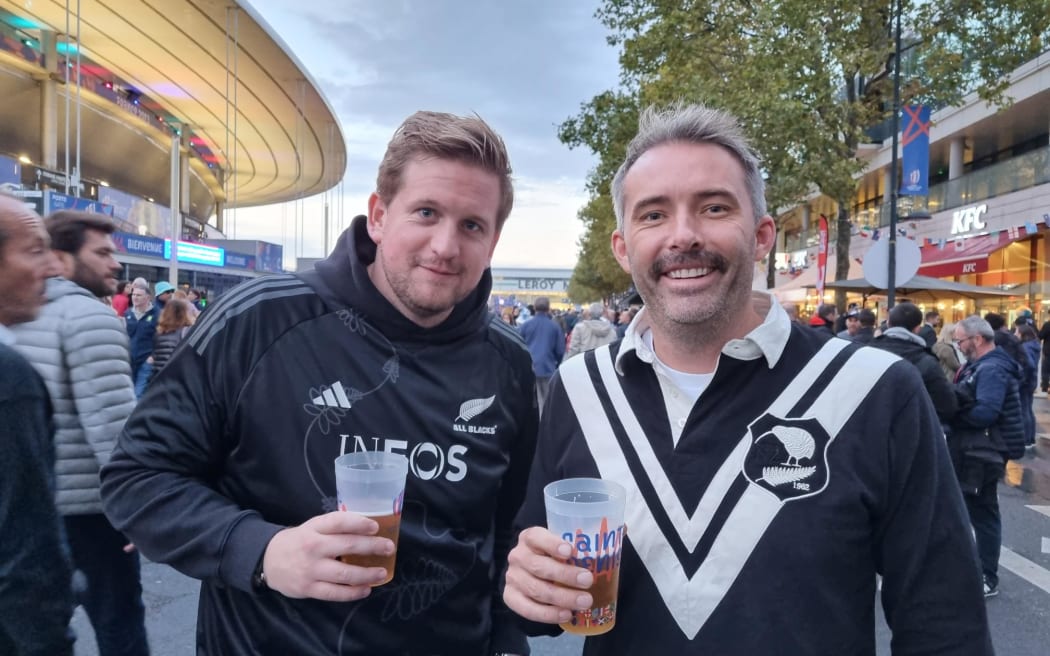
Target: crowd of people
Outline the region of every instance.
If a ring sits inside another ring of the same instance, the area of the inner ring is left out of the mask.
[[[529,635],[557,634],[574,611],[591,608],[594,573],[571,560],[578,546],[546,529],[543,486],[562,478],[595,477],[619,482],[628,493],[615,630],[587,638],[585,654],[872,654],[877,580],[895,648],[902,653],[992,654],[984,598],[996,594],[1000,525],[996,489],[1005,458],[1022,453],[1030,432],[1034,326],[996,327],[997,316],[969,317],[936,333],[938,318],[901,302],[879,327],[872,309],[823,307],[803,326],[767,292],[752,291],[754,264],[768,255],[777,231],[766,209],[761,167],[733,116],[701,105],[645,109],[611,189],[616,219],[611,248],[643,303],[617,309],[598,303],[560,313],[541,297],[529,308],[490,308],[490,261],[514,201],[511,167],[503,140],[480,118],[419,111],[406,119],[387,145],[367,207],[313,271],[260,277],[232,290],[202,313],[193,291],[141,280],[118,283],[111,224],[103,217],[63,211],[42,220],[15,198],[0,196],[0,645],[0,654],[63,656],[72,653],[72,604],[84,604],[103,654],[148,654],[137,553],[201,580],[197,641],[199,654],[527,654]],[[395,553],[373,518],[337,508],[333,460],[360,450],[397,452],[409,459],[392,582],[384,568],[350,564],[342,556]],[[85,575],[74,594],[72,571]]]
[[[924,312],[906,300],[891,309],[885,321],[877,327],[875,312],[852,304],[841,317],[833,304],[820,304],[808,323],[811,330],[823,335],[831,334],[840,324],[844,327],[837,337],[892,352],[916,366],[941,423],[975,536],[981,564],[984,596],[998,596],[998,565],[1002,531],[997,490],[999,480],[1003,477],[1006,460],[1019,458],[1035,447],[1036,425],[1033,405],[1039,382],[1039,365],[1042,353],[1031,310],[1021,309],[1011,328],[1001,314],[993,312],[966,317],[955,324],[944,324],[937,309]],[[1050,339],[1050,319],[1043,325]]]

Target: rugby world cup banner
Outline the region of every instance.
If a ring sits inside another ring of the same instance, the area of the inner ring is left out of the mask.
[[[903,146],[902,161],[902,174],[899,195],[928,196],[930,107],[920,105],[911,105],[903,108],[904,118],[904,126],[901,137]]]

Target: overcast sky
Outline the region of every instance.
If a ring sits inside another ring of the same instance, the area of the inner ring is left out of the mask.
[[[293,51],[330,101],[341,123],[348,154],[342,206],[345,221],[365,211],[367,197],[373,190],[377,166],[392,132],[408,114],[420,109],[479,114],[505,138],[515,178],[516,203],[494,256],[493,266],[574,267],[582,225],[575,216],[586,197],[583,182],[596,160],[587,150],[570,150],[558,141],[555,126],[578,112],[581,103],[618,83],[617,50],[606,43],[606,30],[593,15],[599,0],[249,0],[250,4]],[[324,237],[317,198],[299,206],[307,218],[307,235],[300,246],[294,243],[294,204],[237,211],[236,238],[285,242],[285,266],[293,266],[293,256],[321,257]]]

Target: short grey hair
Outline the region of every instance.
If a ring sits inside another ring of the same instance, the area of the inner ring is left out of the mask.
[[[591,319],[600,319],[604,314],[604,307],[601,303],[595,302],[588,305],[588,312]]]
[[[956,328],[961,328],[965,335],[968,337],[979,335],[989,342],[994,341],[995,332],[987,321],[978,315],[974,314],[965,318],[956,324]]]
[[[709,143],[726,148],[741,164],[745,173],[745,179],[756,223],[766,214],[765,187],[760,168],[760,162],[743,133],[736,118],[729,113],[697,104],[687,104],[680,102],[663,109],[649,106],[640,115],[638,132],[628,145],[626,157],[613,179],[611,189],[618,230],[623,230],[625,215],[624,181],[629,170],[644,153],[653,148],[670,142],[681,142],[701,144]]]

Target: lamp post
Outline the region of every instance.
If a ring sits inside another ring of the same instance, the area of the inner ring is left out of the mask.
[[[898,144],[900,100],[901,54],[901,24],[902,4],[901,0],[895,0],[895,22],[893,88],[892,135],[892,152],[888,194],[890,201],[890,214],[888,252],[888,273],[887,310],[892,309],[895,303],[896,267],[897,226],[898,214]]]

